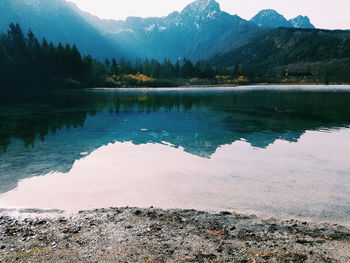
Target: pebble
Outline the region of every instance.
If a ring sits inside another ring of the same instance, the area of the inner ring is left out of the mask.
[[[307,255],[309,262],[317,262],[317,258],[324,250],[322,244],[315,241],[320,240],[335,251],[333,255],[341,255],[347,253],[332,240],[336,233],[338,239],[347,242],[346,237],[350,235],[350,230],[342,227],[340,235],[338,230],[329,225],[323,228],[314,224],[295,221],[263,220],[249,216],[244,216],[224,211],[218,214],[212,214],[190,210],[162,210],[158,209],[115,208],[97,210],[93,213],[87,211],[73,217],[59,217],[55,220],[45,219],[31,220],[17,220],[2,216],[0,220],[0,245],[0,262],[9,262],[3,255],[15,257],[21,249],[34,248],[45,251],[48,247],[53,249],[44,255],[67,255],[75,257],[91,258],[91,262],[116,262],[108,256],[118,256],[119,262],[141,262],[140,254],[149,255],[149,262],[167,262],[175,259],[188,257],[190,262],[253,262],[244,260],[253,256],[252,251],[260,251],[255,262],[274,260],[285,257],[295,258],[300,261],[287,261],[301,263],[300,259],[305,259],[301,255]],[[47,262],[59,263],[64,262],[66,258],[60,258],[61,261],[49,260]],[[298,234],[288,230],[289,227],[298,229]],[[276,255],[271,253],[266,256],[263,251],[275,251]],[[333,238],[327,239],[319,239],[325,234]],[[21,258],[17,262],[30,262]],[[109,220],[115,216],[119,220]],[[134,229],[127,232],[123,229]],[[8,235],[12,233],[17,236]],[[26,241],[25,246],[22,242]]]

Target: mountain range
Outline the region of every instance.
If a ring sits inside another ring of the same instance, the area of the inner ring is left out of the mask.
[[[246,43],[251,37],[264,28],[273,28],[282,26],[296,28],[314,28],[308,17],[299,16],[296,18],[288,21],[284,17],[273,10],[263,10],[250,21],[245,20],[236,15],[232,15],[221,10],[220,5],[214,0],[198,0],[188,5],[180,12],[174,12],[165,17],[155,18],[149,18],[129,17],[124,21],[106,20],[100,19],[85,12],[79,12],[90,24],[99,29],[101,33],[113,39],[137,57],[151,57],[159,59],[166,57],[172,59],[180,59],[185,57],[192,60],[199,60],[210,56],[219,52],[229,51]]]
[[[82,16],[91,24],[100,30],[100,32],[119,43],[123,47],[127,48],[134,56],[143,58],[148,57],[163,59],[166,57],[173,60],[177,59],[186,58],[193,60],[198,60],[222,50],[238,46],[243,43],[259,30],[256,25],[237,16],[221,11],[219,4],[213,0],[197,0],[186,7],[180,12],[174,12],[165,17],[157,18],[149,18],[129,17],[125,21],[101,20],[86,13],[82,13]]]
[[[101,60],[107,57],[146,58],[152,58],[161,59],[168,58],[172,60],[186,58],[196,61],[207,58],[218,53],[225,53],[248,43],[252,37],[268,28],[282,27],[301,28],[315,28],[310,22],[309,18],[300,16],[289,21],[273,10],[263,10],[250,21],[245,20],[236,15],[232,15],[221,10],[219,4],[214,0],[197,0],[187,6],[180,12],[174,12],[164,17],[144,18],[130,17],[123,21],[101,19],[81,10],[73,3],[62,0],[1,0],[0,5],[2,12],[0,19],[0,30],[5,31],[10,23],[19,23],[24,30],[32,29],[38,37],[47,39],[54,42],[75,43],[84,54],[89,54]]]
[[[267,9],[261,11],[249,21],[251,22],[259,26],[259,27],[270,28],[284,27],[291,28],[316,28],[311,24],[310,19],[306,16],[297,16],[296,18],[288,20],[282,15],[277,12],[277,11],[271,9]]]
[[[341,31],[316,29],[307,16],[299,16],[289,20],[275,10],[267,9],[261,11],[249,21],[221,10],[219,3],[214,0],[197,0],[186,6],[181,12],[174,12],[164,17],[151,17],[147,18],[129,17],[125,20],[113,20],[101,19],[81,10],[74,4],[65,0],[0,0],[0,9],[3,13],[0,17],[0,31],[6,31],[10,23],[19,23],[25,32],[31,28],[39,38],[44,38],[57,44],[58,42],[76,44],[80,51],[102,61],[106,58],[112,58],[132,60],[136,58],[151,58],[162,60],[166,58],[173,61],[186,59],[203,62],[215,67],[233,68],[238,73],[237,67],[246,69],[245,76],[249,71],[254,73],[249,78],[254,80],[257,76],[260,82],[266,75],[266,81],[270,82],[274,78],[280,79],[283,74],[302,76],[309,76],[318,81],[350,81],[350,32],[346,30]]]

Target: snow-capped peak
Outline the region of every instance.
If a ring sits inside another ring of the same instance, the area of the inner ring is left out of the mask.
[[[209,19],[214,17],[221,13],[220,5],[214,0],[196,0],[196,1],[190,4],[186,7],[185,7],[181,13],[181,15],[186,16],[197,19]]]

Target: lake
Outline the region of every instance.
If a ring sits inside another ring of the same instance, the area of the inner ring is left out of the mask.
[[[20,94],[0,98],[0,208],[15,208],[62,209],[68,211],[115,206],[127,206],[171,208],[190,208],[217,211],[225,210],[269,216],[305,218],[333,222],[349,223],[350,213],[350,86],[258,86],[254,87],[219,88],[126,89],[104,89],[63,91],[26,96]]]

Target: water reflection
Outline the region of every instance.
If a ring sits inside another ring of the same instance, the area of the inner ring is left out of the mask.
[[[179,160],[185,152],[187,157],[210,163],[216,156],[222,147],[232,145],[231,155],[237,156],[241,154],[239,145],[246,144],[246,166],[258,161],[251,156],[256,149],[265,149],[281,142],[298,142],[307,131],[329,131],[332,135],[329,140],[345,140],[347,138],[337,139],[334,130],[350,127],[350,89],[328,90],[315,91],[313,87],[308,87],[303,90],[255,89],[239,89],[169,90],[165,91],[137,90],[112,91],[108,90],[90,91],[73,91],[38,95],[31,98],[0,98],[0,143],[2,150],[0,154],[0,192],[6,192],[16,187],[20,179],[52,173],[68,174],[77,160],[109,143],[130,143],[135,146],[141,146],[155,144],[171,152],[170,148],[179,149]],[[323,152],[323,148],[318,152],[317,148],[320,142],[314,142],[315,149],[308,154],[315,159]],[[134,163],[139,163],[140,159],[134,159],[132,152],[140,148],[136,147],[125,156]],[[344,155],[349,154],[348,149],[339,145],[336,151]],[[218,174],[220,169],[225,166],[223,162],[210,168]],[[283,163],[277,156],[269,156],[268,151],[264,150],[262,156],[273,158]],[[169,168],[173,161],[170,156],[164,165]],[[229,158],[231,169],[239,169]],[[301,160],[294,156],[291,160],[296,162]],[[282,144],[285,150],[292,146]],[[251,170],[249,171],[257,178],[258,174]],[[180,174],[184,166],[175,172]],[[295,162],[290,169],[298,166]],[[273,172],[263,169],[266,173]],[[331,164],[327,169],[333,169]],[[326,150],[329,155],[334,154]],[[305,175],[305,170],[300,173]]]
[[[251,90],[181,90],[161,92],[155,90],[121,91],[112,92],[105,90],[87,92],[73,91],[35,95],[35,97],[13,98],[0,97],[0,104],[0,145],[5,152],[12,139],[19,139],[23,141],[25,147],[33,147],[37,139],[44,141],[47,136],[51,135],[64,128],[72,128],[83,127],[89,117],[98,123],[99,113],[107,112],[120,115],[136,114],[150,114],[150,124],[162,130],[163,122],[157,122],[159,114],[153,117],[153,113],[162,112],[169,115],[177,125],[192,126],[190,131],[208,131],[209,126],[217,131],[247,135],[258,132],[275,135],[276,138],[290,132],[302,133],[306,130],[316,130],[322,128],[335,128],[348,126],[350,121],[350,108],[348,104],[350,96],[350,89],[341,89],[336,92],[327,90],[318,92],[311,88],[304,90],[297,90],[281,91],[277,89]],[[197,120],[203,124],[198,127],[184,122],[193,120],[183,119],[189,113],[197,113]],[[260,143],[266,139],[258,140],[251,138],[252,144],[258,147],[264,147],[273,142],[273,138],[267,139],[267,143]],[[301,136],[287,135],[286,139],[294,141]],[[238,138],[232,137],[228,141],[234,141]],[[129,126],[138,125],[138,123],[134,123]]]
[[[146,207],[153,206],[165,208],[190,208],[214,210],[233,210],[243,212],[255,212],[264,215],[271,215],[284,217],[295,216],[338,222],[347,223],[350,213],[348,206],[350,187],[349,175],[350,167],[347,156],[337,150],[342,147],[350,148],[350,130],[346,129],[335,133],[307,132],[296,145],[279,140],[265,150],[256,150],[247,143],[241,141],[220,147],[211,159],[204,158],[184,152],[182,148],[175,148],[160,144],[149,144],[136,145],[130,142],[109,144],[96,150],[89,155],[75,162],[71,170],[66,173],[54,173],[21,181],[17,189],[7,193],[0,198],[0,207],[33,207],[45,209],[57,208],[72,211],[113,206],[131,206]]]

